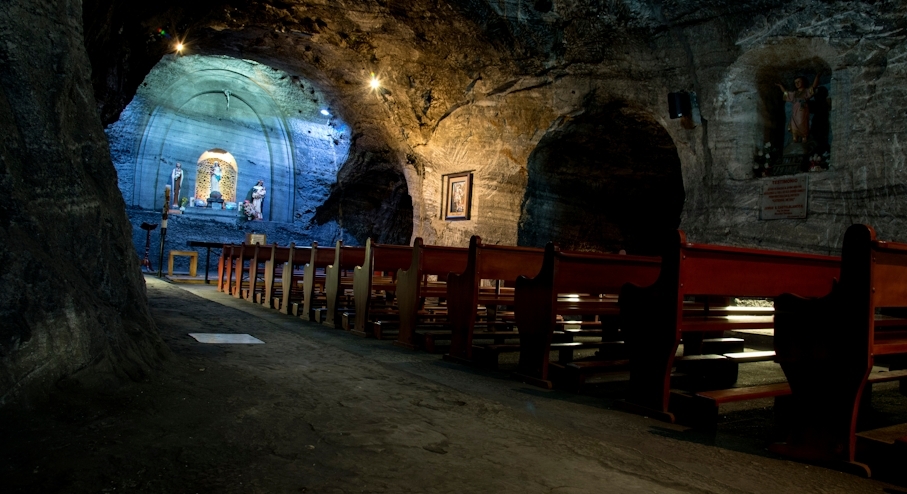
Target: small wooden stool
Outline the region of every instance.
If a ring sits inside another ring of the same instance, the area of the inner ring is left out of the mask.
[[[169,253],[168,270],[168,276],[172,276],[173,272],[174,256],[186,256],[190,257],[190,270],[189,275],[194,278],[197,274],[197,265],[198,253],[194,251],[171,250]]]

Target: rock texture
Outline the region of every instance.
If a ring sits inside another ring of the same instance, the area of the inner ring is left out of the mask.
[[[680,224],[695,240],[835,253],[843,230],[853,221],[872,222],[885,237],[898,238],[905,212],[900,188],[903,160],[896,129],[905,118],[899,76],[902,66],[904,7],[896,3],[776,1],[714,2],[587,1],[489,2],[460,0],[443,3],[416,1],[402,7],[393,2],[367,1],[326,4],[302,1],[256,2],[243,9],[212,2],[185,10],[161,4],[151,19],[180,19],[193,37],[192,50],[251,59],[306,78],[328,95],[352,130],[350,156],[337,175],[350,181],[332,186],[334,196],[318,209],[317,219],[334,210],[361,236],[367,229],[353,224],[373,224],[372,212],[399,208],[394,185],[380,198],[358,201],[341,191],[368,190],[383,172],[368,173],[371,156],[403,173],[412,202],[413,234],[435,243],[464,245],[472,233],[500,243],[543,243],[546,235],[571,245],[610,249],[633,244],[619,228],[597,240],[578,240],[558,234],[558,227],[531,210],[536,186],[547,181],[531,169],[531,155],[572,134],[562,130],[580,116],[595,114],[610,101],[626,102],[656,135],[667,135],[676,151],[675,168],[663,168],[656,179],[671,182],[681,173],[685,200]],[[790,86],[794,76],[819,74],[831,100],[831,170],[811,175],[809,217],[804,220],[760,221],[759,208],[763,180],[752,178],[753,152],[766,140],[784,140],[778,81]],[[473,171],[475,185],[470,221],[444,222],[440,204],[445,174]],[[692,130],[667,116],[666,94],[677,89],[697,92],[702,122]],[[113,83],[133,81],[140,70],[105,62],[94,65],[109,76],[96,92],[104,97]],[[658,205],[651,214],[673,217],[679,195],[660,196],[657,187],[639,193]],[[580,153],[560,170],[578,177],[599,155]],[[156,41],[129,47],[149,59],[170,42],[154,37],[147,20],[144,29]],[[364,85],[371,72],[382,80],[382,90],[369,92]],[[568,207],[552,210],[549,219],[572,216]],[[549,201],[558,205],[577,199],[560,193]],[[114,114],[116,102],[107,98],[102,113]],[[381,225],[401,224],[400,216],[382,220]],[[652,229],[674,220],[653,219]],[[139,24],[125,19],[126,33]],[[601,182],[604,189],[621,185]]]
[[[30,400],[53,391],[65,375],[89,382],[111,382],[122,376],[139,377],[169,352],[162,344],[151,319],[122,200],[92,96],[89,65],[81,39],[80,2],[60,0],[28,1],[5,2],[0,9],[0,182],[4,191],[0,199],[0,321],[0,405],[14,399]]]
[[[57,297],[84,297],[86,286],[105,286],[87,305],[97,312],[141,292],[138,279],[124,281],[126,288],[107,288],[86,252],[107,249],[98,257],[121,273],[135,267],[132,249],[116,250],[116,242],[130,237],[121,215],[95,112],[106,126],[115,123],[143,80],[179,38],[187,42],[186,54],[247,59],[305,81],[319,92],[349,129],[349,151],[345,160],[315,188],[319,202],[292,211],[308,215],[311,234],[349,235],[359,242],[367,235],[385,235],[384,241],[419,236],[432,243],[465,245],[470,235],[481,234],[488,242],[541,244],[547,236],[580,248],[638,249],[651,230],[627,231],[623,223],[674,227],[681,197],[680,225],[694,241],[835,253],[846,226],[855,221],[873,224],[883,238],[906,241],[905,158],[907,8],[902,2],[775,0],[715,1],[588,0],[486,1],[287,0],[242,2],[165,0],[144,4],[114,0],[88,0],[82,5],[95,102],[86,85],[88,69],[79,28],[79,3],[42,1],[4,3],[1,57],[4,94],[4,162],[6,235],[24,228],[29,239],[77,245],[72,277],[59,276],[50,259],[27,269],[17,261],[7,275],[20,287],[41,285],[42,280],[69,280]],[[763,179],[753,178],[754,151],[768,139],[779,140],[778,81],[790,85],[794,76],[819,74],[828,91],[831,168],[810,175],[808,218],[764,221],[759,217]],[[474,190],[469,221],[444,221],[441,209],[443,177],[460,172],[473,172]],[[614,139],[593,143],[596,134],[614,129],[599,119],[612,104],[625,105],[632,117],[621,127],[630,135],[649,133],[653,147],[623,149]],[[680,89],[697,93],[701,120],[694,129],[668,117],[666,95]],[[616,208],[597,210],[572,191],[586,176],[591,196],[632,191],[638,218]],[[4,287],[3,304],[11,314],[35,314],[36,321],[49,318],[65,304],[23,305],[20,290]],[[588,210],[588,223],[605,218],[588,239],[562,220]],[[54,350],[23,351],[10,342],[4,362],[55,355]],[[82,341],[99,329],[77,318],[65,325]],[[5,341],[22,341],[26,327],[19,323]],[[26,373],[12,373],[7,388],[26,382]],[[630,177],[645,177],[649,184],[632,189]],[[89,214],[112,215],[96,219],[94,231],[85,222]],[[376,91],[366,86],[371,73],[382,82]],[[46,375],[60,375],[77,366],[62,365]],[[7,258],[18,257],[19,248],[4,246]],[[622,175],[597,173],[609,166]],[[23,260],[39,251],[21,249]],[[103,355],[92,348],[79,355]]]
[[[684,193],[677,150],[666,131],[656,122],[623,102],[613,102],[601,108],[584,113],[545,136],[528,159],[529,178],[524,196],[519,231],[519,244],[543,247],[547,242],[556,241],[565,249],[617,252],[622,249],[632,254],[658,255],[658,232],[678,228],[684,200]]]
[[[170,54],[160,61],[142,82],[133,101],[121,112],[119,120],[106,128],[121,190],[131,211],[160,211],[163,206],[163,193],[176,163],[183,163],[181,198],[208,199],[210,173],[207,163],[197,164],[208,149],[224,149],[237,161],[235,188],[221,190],[228,202],[241,202],[250,196],[252,186],[262,179],[268,191],[263,204],[263,219],[278,226],[246,221],[234,210],[231,221],[211,222],[195,208],[187,206],[183,216],[169,225],[167,249],[185,247],[184,237],[194,240],[240,242],[244,232],[283,229],[286,234],[267,237],[285,244],[289,239],[303,245],[316,241],[327,243],[342,238],[358,244],[370,236],[387,243],[406,243],[411,236],[412,210],[402,171],[381,156],[358,156],[359,163],[345,168],[377,176],[378,180],[337,176],[349,156],[351,129],[335,111],[327,97],[308,80],[250,61],[226,57]],[[136,229],[147,215],[129,214]],[[145,236],[137,247],[144,248]],[[345,199],[339,199],[349,186]]]

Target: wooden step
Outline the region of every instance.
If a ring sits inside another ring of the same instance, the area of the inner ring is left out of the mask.
[[[867,380],[870,384],[897,381],[907,378],[907,369],[902,370],[871,372]]]
[[[746,352],[726,353],[722,355],[735,362],[740,363],[771,361],[775,358],[775,351],[754,351],[752,352]]]
[[[716,405],[727,403],[788,395],[792,392],[787,382],[781,383],[728,389],[698,392],[693,395],[698,400],[706,400]]]
[[[702,340],[702,353],[707,354],[719,354],[738,353],[744,351],[744,340],[741,338],[724,337],[720,338],[707,338]]]

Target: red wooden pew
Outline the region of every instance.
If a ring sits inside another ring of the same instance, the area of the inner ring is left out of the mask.
[[[535,275],[541,268],[545,250],[539,248],[493,245],[484,245],[480,236],[473,236],[470,241],[467,264],[463,271],[451,273],[447,280],[448,317],[451,327],[451,351],[445,358],[455,361],[471,361],[473,357],[473,339],[480,305],[485,306],[488,314],[494,314],[497,305],[512,306],[514,301],[513,286],[519,275]],[[495,288],[481,289],[482,280],[491,280],[495,282]],[[489,315],[486,327],[492,333],[495,327]],[[509,287],[501,289],[501,283]]]
[[[326,309],[322,323],[333,328],[339,327],[340,318],[338,317],[341,309],[345,308],[349,305],[346,301],[345,292],[353,289],[351,273],[356,266],[361,266],[364,261],[365,251],[363,247],[342,246],[342,241],[337,240],[335,251],[335,257],[332,263],[325,267],[325,289]],[[344,303],[341,307],[341,297],[344,297]]]
[[[417,347],[416,332],[420,318],[424,315],[422,311],[426,297],[446,297],[446,280],[450,272],[462,272],[466,265],[468,253],[467,248],[423,245],[421,237],[414,240],[411,262],[408,270],[399,270],[397,276],[397,301],[399,313],[399,332],[395,345],[412,349]],[[436,276],[438,281],[429,281],[429,276]]]
[[[300,289],[299,285],[303,281],[304,269],[305,264],[311,260],[311,251],[312,247],[296,247],[294,243],[291,243],[287,262],[282,270],[281,283],[281,299],[279,307],[280,312],[286,314],[293,314],[293,305],[300,303],[304,292]]]
[[[533,277],[521,276],[516,280],[515,315],[520,337],[520,359],[516,377],[539,386],[551,388],[552,383],[548,376],[549,364],[549,355],[552,349],[570,350],[581,347],[581,343],[570,341],[552,343],[558,330],[564,326],[558,323],[558,316],[596,316],[600,318],[615,318],[620,314],[616,296],[625,283],[648,285],[657,280],[660,270],[660,259],[651,257],[573,252],[560,251],[554,244],[549,243],[546,247],[541,268]],[[609,359],[586,362],[600,367]],[[575,364],[576,372],[583,372]]]
[[[873,366],[890,357],[907,355],[907,290],[907,244],[877,240],[874,229],[867,225],[856,224],[849,227],[844,236],[839,282],[819,298],[814,294],[793,289],[776,299],[775,336],[776,361],[780,363],[791,388],[790,436],[786,444],[773,445],[772,449],[777,452],[814,461],[838,461],[847,469],[870,476],[869,466],[856,461],[857,423],[862,395],[871,390],[870,383],[888,380],[900,380],[907,376],[906,371],[872,372]],[[898,440],[907,443],[906,437]]]
[[[373,243],[369,237],[365,245],[364,265],[354,268],[353,283],[354,287],[355,319],[353,333],[362,336],[370,335],[371,331],[368,326],[375,318],[376,306],[378,302],[373,296],[374,292],[394,293],[396,289],[396,275],[399,270],[410,266],[412,259],[412,247],[408,246],[388,245]],[[386,304],[381,314],[397,313],[396,307],[391,307]],[[381,272],[382,276],[375,276],[375,272]],[[382,275],[391,272],[391,276]]]
[[[303,305],[301,314],[297,305],[296,314],[304,320],[314,320],[314,311],[316,307],[324,306],[326,302],[324,294],[325,277],[324,272],[325,268],[334,261],[335,250],[330,248],[319,248],[317,242],[313,242],[311,250],[311,256],[309,262],[304,266],[303,285]]]
[[[695,352],[690,350],[702,341],[704,335],[720,333],[726,330],[773,328],[772,313],[735,315],[732,310],[694,304],[685,300],[693,296],[774,298],[786,292],[799,293],[809,297],[827,294],[840,270],[840,258],[808,254],[689,243],[683,231],[677,230],[664,242],[660,275],[654,284],[644,287],[629,283],[622,289],[619,300],[623,328],[630,344],[630,395],[624,403],[625,408],[673,422],[676,416],[669,411],[671,374],[678,345],[684,340],[685,356]],[[738,358],[751,360],[752,356],[728,354],[711,356],[701,361],[736,380]]]

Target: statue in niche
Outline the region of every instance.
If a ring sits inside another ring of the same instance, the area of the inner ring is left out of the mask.
[[[256,220],[263,220],[262,207],[263,200],[266,194],[266,191],[263,180],[259,180],[255,186],[251,189],[252,206]]]
[[[177,162],[174,168],[171,173],[171,183],[173,202],[171,206],[173,209],[177,209],[179,207],[181,182],[182,181],[183,173],[181,166],[181,163]]]
[[[223,93],[225,94],[226,100],[226,110],[230,110],[230,100],[232,93],[230,90],[224,90]]]
[[[210,186],[211,196],[214,192],[221,193],[220,186],[222,176],[222,170],[216,162],[210,172],[211,177],[210,180]]]
[[[809,136],[810,109],[809,108],[808,100],[814,96],[819,83],[819,74],[817,73],[811,86],[806,87],[806,78],[801,76],[794,79],[795,91],[789,91],[780,83],[775,84],[782,90],[784,100],[793,104],[788,130],[789,129],[792,135],[792,142],[797,143],[805,143]]]

